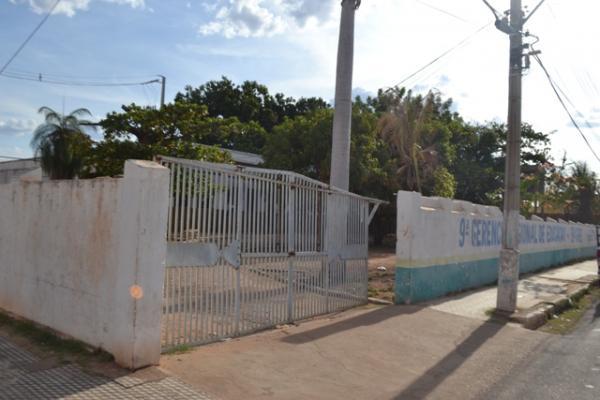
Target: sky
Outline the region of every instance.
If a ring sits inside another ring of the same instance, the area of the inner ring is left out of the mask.
[[[334,97],[335,71],[341,0],[62,0],[45,24],[6,70],[8,74],[52,80],[84,82],[137,83],[156,79],[158,73],[167,77],[166,100],[170,100],[187,85],[197,86],[225,75],[235,81],[256,80],[268,86],[271,91],[293,96],[319,96],[329,101]],[[405,86],[423,92],[433,89],[454,100],[456,109],[467,121],[506,121],[508,89],[508,36],[493,28],[493,15],[481,0],[362,0],[356,19],[354,82],[355,93],[374,94],[379,89],[395,85],[442,53],[469,37],[465,43],[440,61],[405,82]],[[597,21],[600,5],[597,0],[547,0],[525,27],[540,39],[535,48],[542,51],[541,59],[564,92],[577,121],[596,152],[600,154],[600,25]],[[157,84],[111,87],[55,85],[0,76],[0,156],[27,157],[32,154],[29,144],[32,132],[42,120],[37,111],[43,105],[65,113],[81,107],[89,108],[96,120],[128,103],[157,106],[161,87]],[[552,155],[558,164],[566,151],[569,161],[587,161],[592,169],[600,174],[600,161],[596,160],[558,102],[539,66],[533,62],[523,81],[523,120],[544,132],[552,132]],[[52,6],[55,0],[0,0],[0,65],[4,64]],[[489,0],[500,12],[509,8],[510,0]],[[539,0],[522,0],[531,10]]]

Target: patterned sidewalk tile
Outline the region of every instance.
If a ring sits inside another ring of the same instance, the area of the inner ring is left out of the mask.
[[[0,336],[0,400],[45,400],[72,399],[84,400],[141,399],[158,400],[162,399],[185,400],[208,400],[207,396],[199,393],[185,384],[171,377],[154,374],[158,378],[150,381],[126,376],[113,380],[103,377],[89,375],[73,364],[42,370],[36,371],[34,365],[40,360],[28,352],[21,349]]]

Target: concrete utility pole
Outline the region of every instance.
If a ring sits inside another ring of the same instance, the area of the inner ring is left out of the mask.
[[[164,107],[165,99],[166,77],[162,75],[158,75],[161,79],[160,84],[161,82],[161,89],[160,108],[162,109]]]
[[[503,233],[502,238],[502,247],[500,258],[498,285],[497,306],[499,310],[512,313],[516,308],[519,273],[519,233],[520,211],[520,161],[522,100],[523,28],[524,18],[521,0],[511,0],[510,21],[510,55],[509,80],[508,132],[506,154]]]
[[[335,104],[332,139],[331,169],[330,176],[330,185],[346,190],[349,188],[349,178],[351,131],[352,103],[352,86],[354,42],[354,27],[355,11],[360,6],[361,0],[342,0],[342,7],[338,49],[336,79]]]

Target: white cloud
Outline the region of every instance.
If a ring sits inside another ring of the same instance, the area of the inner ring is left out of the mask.
[[[128,5],[132,7],[133,8],[145,8],[145,0],[103,0],[108,2],[113,3],[124,5]]]
[[[8,118],[6,119],[0,119],[0,135],[21,136],[32,133],[37,126],[37,122],[31,119],[26,119]]]
[[[214,4],[203,3],[205,10],[212,14],[212,20],[205,24],[200,26],[199,32],[204,35],[222,35],[228,38],[239,37],[255,37],[270,36],[284,32],[291,27],[303,27],[312,22],[320,23],[329,19],[333,7],[336,2],[331,0],[218,0]]]
[[[62,0],[58,5],[52,14],[63,14],[70,17],[74,16],[77,11],[85,11],[89,9],[90,2],[98,0]],[[33,12],[40,14],[48,12],[55,3],[55,0],[10,0],[8,1],[14,4],[27,4]],[[128,5],[133,8],[145,9],[145,0],[101,0],[101,1],[123,5]]]

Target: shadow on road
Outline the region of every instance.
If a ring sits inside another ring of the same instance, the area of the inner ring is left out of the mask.
[[[600,318],[600,303],[599,301],[596,305],[595,310],[593,317],[593,320],[597,320],[595,319]]]
[[[373,325],[397,316],[411,314],[418,312],[426,307],[422,306],[399,305],[397,306],[387,306],[350,318],[331,324],[300,333],[288,336],[282,339],[282,341],[293,344],[301,344],[310,342],[348,330],[363,326]]]
[[[486,322],[475,330],[451,352],[421,376],[395,397],[396,400],[424,399],[449,376],[455,371],[484,344],[504,328],[507,322],[499,320]]]

